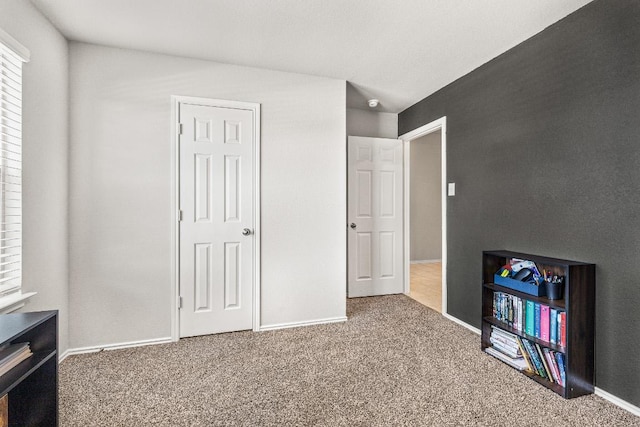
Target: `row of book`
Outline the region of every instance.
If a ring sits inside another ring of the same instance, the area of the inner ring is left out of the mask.
[[[566,312],[562,310],[558,310],[547,305],[523,299],[507,293],[501,292],[494,292],[493,303],[493,315],[496,319],[505,323],[509,326],[518,331],[537,338],[543,341],[566,346]]]
[[[0,347],[0,376],[5,374],[20,363],[31,356],[32,354],[29,343],[18,343],[16,344],[11,344]]]
[[[485,351],[495,357],[515,368],[520,370],[524,370],[540,376],[550,381],[558,384],[564,387],[566,383],[565,361],[562,353],[554,351],[496,327],[492,325],[492,331],[490,337],[491,347],[487,347]]]

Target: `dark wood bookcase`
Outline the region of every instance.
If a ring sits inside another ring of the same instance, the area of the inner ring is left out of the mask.
[[[29,342],[33,355],[0,377],[0,396],[8,395],[8,426],[58,426],[58,326],[57,311],[44,311],[42,312],[16,313],[0,315],[0,345]]]
[[[522,373],[565,398],[572,398],[592,393],[594,389],[594,343],[595,289],[595,264],[558,259],[503,250],[483,252],[482,303],[482,327],[481,344],[482,350],[491,346],[490,337],[493,325],[554,351],[564,354],[566,381],[565,387],[527,371],[522,371]],[[547,305],[552,308],[566,312],[566,347],[544,341],[510,327],[493,316],[493,302],[494,292],[502,292],[527,300]],[[550,300],[545,297],[540,297],[517,291],[510,288],[494,284],[494,274],[512,258],[519,258],[535,262],[539,270],[551,270],[553,274],[565,277],[564,300]]]

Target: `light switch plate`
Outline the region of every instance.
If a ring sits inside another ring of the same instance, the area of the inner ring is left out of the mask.
[[[448,183],[448,196],[455,196],[455,183]]]

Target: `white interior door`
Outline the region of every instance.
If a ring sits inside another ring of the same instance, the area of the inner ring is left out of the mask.
[[[404,291],[403,277],[403,168],[402,141],[392,139],[357,137],[349,136],[348,144],[348,297],[354,297],[400,293]]]
[[[251,329],[253,324],[254,236],[254,148],[254,115],[252,110],[179,103],[179,119],[182,129],[179,139],[180,194],[179,199],[181,213],[179,255],[180,259],[179,288],[182,303],[179,316],[180,336],[182,337]]]

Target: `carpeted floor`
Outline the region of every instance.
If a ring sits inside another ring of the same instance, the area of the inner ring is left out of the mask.
[[[348,300],[348,322],[259,333],[243,332],[184,339],[177,343],[103,352],[69,357],[60,365],[60,413],[62,426],[458,426],[640,426],[640,419],[594,395],[571,400],[565,400],[496,360],[482,353],[478,336],[403,295]]]

